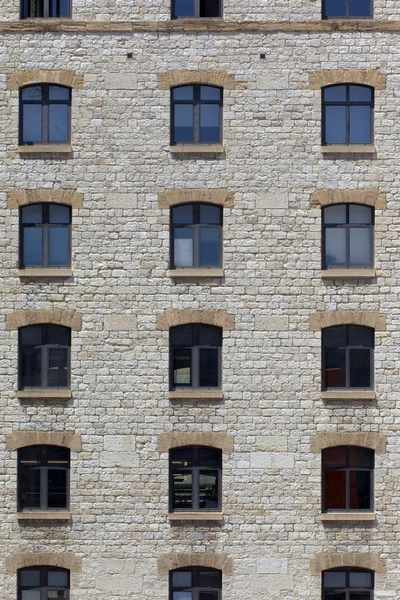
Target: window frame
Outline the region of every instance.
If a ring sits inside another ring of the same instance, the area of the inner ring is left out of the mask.
[[[170,378],[169,376],[170,391],[201,390],[220,390],[222,387],[222,355],[223,329],[220,327],[199,323],[188,323],[190,324],[178,325],[169,329],[169,364]],[[221,339],[221,346],[216,346],[195,344],[191,346],[185,345],[180,346],[172,343],[172,339],[171,330],[192,325],[193,331],[193,337],[198,339],[200,335],[200,327],[206,327],[218,329]],[[218,386],[200,386],[200,350],[204,348],[216,348],[218,351],[218,366],[217,370],[218,378]],[[190,384],[183,384],[175,385],[174,380],[174,348],[182,348],[191,350]]]
[[[369,391],[374,389],[374,365],[375,343],[375,330],[371,327],[349,324],[322,328],[321,334],[321,347],[322,371],[321,375],[322,391]],[[324,332],[334,327],[341,327],[345,328],[346,336],[346,343],[345,347],[339,346],[335,350],[341,349],[345,349],[345,377],[346,383],[345,387],[327,387],[326,382],[326,358],[325,354],[327,349],[324,344]],[[350,387],[350,352],[355,349],[366,349],[370,351],[370,387]],[[361,327],[373,331],[373,343],[372,347],[364,346],[350,346],[348,342],[349,338],[349,331],[350,327]]]
[[[170,121],[171,125],[170,132],[170,146],[183,145],[209,146],[222,143],[223,135],[223,87],[214,85],[204,84],[184,84],[171,87],[170,92]],[[210,142],[200,142],[200,106],[204,104],[219,105],[219,137],[218,141]],[[174,112],[175,104],[185,104],[193,106],[193,141],[183,142],[175,141],[175,117]],[[208,87],[220,90],[220,100],[200,100],[201,90],[202,87]],[[174,100],[174,90],[178,89],[184,87],[193,87],[193,100]]]
[[[22,391],[49,390],[69,390],[71,386],[71,329],[60,325],[48,324],[36,324],[18,328],[18,389]],[[69,332],[69,345],[53,344],[47,344],[43,343],[38,346],[22,344],[22,330],[31,327],[41,327],[41,332],[42,338],[48,338],[48,327],[58,327]],[[49,349],[67,349],[67,386],[48,386],[48,380],[49,364],[48,360],[49,356]],[[23,347],[29,347],[32,346],[40,348],[41,356],[41,386],[24,386],[24,380],[25,376],[23,372]]]
[[[174,591],[190,591],[192,600],[200,600],[200,594],[203,593],[212,592],[216,594],[216,600],[221,600],[222,596],[222,573],[219,569],[215,569],[207,567],[189,566],[191,567],[187,567],[174,569],[169,571],[169,600],[174,600]],[[214,588],[200,587],[199,583],[200,573],[204,573],[209,572],[218,573],[219,579],[219,588]],[[173,586],[173,574],[177,572],[191,572],[192,578],[192,585],[189,587],[183,587]]]
[[[70,481],[71,459],[71,453],[69,449],[62,446],[39,444],[26,446],[18,449],[17,464],[17,510],[24,513],[35,512],[57,512],[69,510],[70,504]],[[48,472],[52,470],[61,469],[62,467],[66,472],[66,507],[48,507],[48,493],[49,489]],[[23,507],[22,496],[23,491],[22,480],[23,470],[27,471],[30,469],[35,469],[40,471],[40,482],[39,486],[40,500],[40,507]],[[29,467],[22,467],[21,451],[27,448],[41,448],[41,460],[40,464]],[[68,455],[68,460],[66,466],[50,466],[48,458],[49,448],[61,448],[67,451]]]
[[[375,582],[375,574],[373,570],[353,567],[340,567],[336,568],[328,569],[322,571],[321,584],[321,598],[324,600],[327,598],[327,594],[331,594],[336,592],[340,592],[345,594],[345,600],[350,600],[350,593],[362,591],[363,592],[369,592],[370,596],[370,600],[373,600],[374,596]],[[324,584],[324,574],[333,572],[346,572],[346,584],[345,588],[332,588],[334,592],[328,590],[331,588],[326,588]],[[349,573],[360,572],[367,573],[371,574],[372,586],[370,589],[366,588],[350,588],[349,583]]]
[[[340,20],[344,19],[349,20],[368,20],[374,18],[374,11],[373,0],[369,0],[370,8],[370,15],[366,16],[349,16],[349,5],[351,0],[346,0],[346,16],[335,16],[331,17],[326,15],[326,11],[325,8],[326,4],[326,0],[323,0],[321,7],[321,16],[322,20]]]
[[[222,268],[223,246],[223,207],[215,204],[205,202],[199,203],[192,203],[188,202],[170,207],[170,270],[183,269],[190,271],[190,269],[204,269],[204,271],[217,268]],[[200,228],[218,228],[220,233],[218,265],[208,266],[204,266],[200,265]],[[175,239],[174,235],[176,229],[188,229],[189,228],[193,230],[192,250],[193,266],[175,266]],[[174,224],[173,217],[174,209],[185,206],[193,206],[193,224]],[[220,224],[214,224],[200,223],[200,210],[201,206],[211,206],[220,210]]]
[[[375,234],[375,212],[374,207],[367,206],[362,204],[352,203],[341,203],[339,204],[332,204],[322,207],[322,238],[321,245],[322,249],[321,258],[321,266],[322,270],[348,269],[349,271],[353,269],[370,269],[374,267],[374,262],[375,250],[374,246]],[[352,266],[350,263],[350,229],[352,228],[369,229],[370,233],[371,264],[367,266]],[[326,233],[327,229],[341,229],[341,228],[345,229],[346,245],[346,266],[328,266],[326,263]],[[360,206],[370,209],[371,221],[370,225],[365,224],[349,223],[350,206]],[[335,206],[346,206],[346,223],[330,224],[325,224],[325,210]]]
[[[70,19],[72,16],[72,0],[68,0],[68,16],[64,17],[60,17],[59,14],[55,16],[49,16],[50,10],[51,0],[36,0],[37,3],[40,3],[42,9],[38,11],[42,13],[42,16],[37,16],[33,17],[29,16],[25,13],[29,12],[29,0],[20,0],[20,20],[33,19],[49,18],[54,19]],[[58,8],[58,13],[60,12],[59,9],[60,0],[57,0]],[[25,7],[28,9],[25,12]]]
[[[19,145],[27,147],[41,145],[55,145],[70,144],[71,140],[71,117],[72,95],[72,89],[67,86],[50,83],[37,83],[21,87],[19,91]],[[68,115],[67,119],[68,127],[68,135],[67,140],[60,142],[49,141],[49,105],[68,105]],[[42,105],[41,117],[42,121],[42,133],[40,142],[25,142],[23,138],[24,134],[24,118],[23,114],[25,105]],[[69,94],[68,100],[50,100],[49,95],[50,87],[56,87],[68,90]],[[42,100],[23,100],[23,94],[24,90],[36,87],[42,87]]]
[[[169,513],[192,512],[210,513],[211,512],[221,512],[222,508],[222,462],[223,454],[221,449],[209,446],[194,445],[192,446],[187,446],[171,448],[169,452]],[[218,506],[210,508],[200,508],[199,482],[200,470],[217,470],[217,498]],[[174,508],[174,482],[173,473],[178,470],[181,471],[186,469],[192,476],[192,488],[191,492],[192,504],[192,508]],[[173,455],[173,451],[190,448],[192,455],[192,467],[178,467],[174,469],[172,465]],[[199,455],[201,447],[214,450],[216,455],[218,454],[218,467],[206,467],[199,464]]]
[[[216,4],[218,5],[218,15],[214,17],[203,17],[200,15],[201,11],[201,2],[204,2],[206,0],[192,0],[194,8],[194,14],[190,16],[184,16],[180,17],[175,15],[175,0],[172,0],[171,5],[171,20],[194,19],[209,19],[209,18],[213,19],[222,18],[222,12],[223,8],[222,4],[222,0],[216,0]]]
[[[336,83],[338,84],[328,85],[321,88],[321,104],[322,138],[321,142],[323,146],[330,146],[334,147],[340,145],[352,146],[365,145],[372,145],[374,142],[374,119],[375,97],[375,91],[374,87],[368,85],[352,83]],[[326,141],[326,106],[346,106],[346,142],[337,142],[331,143]],[[370,106],[370,140],[367,142],[350,142],[350,106]],[[354,87],[367,88],[371,90],[371,102],[354,101],[350,101],[350,87]],[[346,101],[325,101],[324,94],[326,89],[346,86]]]
[[[61,203],[42,203],[38,203],[21,206],[19,210],[19,268],[28,271],[31,269],[63,269],[71,267],[72,257],[72,207]],[[49,230],[52,228],[68,228],[68,265],[55,266],[49,264],[50,251]],[[29,228],[42,229],[42,265],[30,265],[26,266],[24,263],[24,228]],[[23,223],[23,215],[24,209],[34,206],[38,206],[42,206],[42,224],[27,224]],[[69,209],[69,223],[49,223],[50,206],[60,206]]]

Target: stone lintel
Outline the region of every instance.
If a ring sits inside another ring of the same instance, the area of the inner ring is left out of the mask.
[[[168,331],[170,327],[194,323],[217,326],[227,331],[235,330],[235,319],[234,315],[228,313],[224,310],[215,310],[209,311],[196,309],[192,310],[188,309],[166,309],[163,315],[157,315],[157,330]]]
[[[371,570],[378,574],[386,574],[386,563],[385,559],[381,559],[378,554],[358,553],[321,553],[310,559],[310,575],[320,576],[321,572],[330,569],[334,569],[344,567],[346,568],[351,567]]]
[[[378,312],[379,311],[321,311],[310,316],[309,325],[311,331],[319,331],[328,327],[340,325],[356,325],[369,327],[374,329],[377,331],[386,331],[386,315]]]
[[[377,209],[382,209],[386,208],[386,194],[382,193],[377,189],[348,189],[344,190],[332,189],[318,189],[310,197],[310,204],[311,208],[319,208],[331,205],[353,203],[373,207]]]
[[[6,320],[6,327],[9,331],[18,329],[26,326],[40,324],[47,324],[58,325],[70,328],[75,331],[80,331],[82,327],[82,315],[73,310],[66,310],[56,309],[54,310],[18,310],[11,314],[7,315]]]
[[[311,452],[318,453],[327,448],[339,446],[355,446],[369,448],[375,450],[377,454],[386,452],[387,442],[387,438],[375,432],[320,432],[311,438]]]
[[[217,448],[226,453],[233,452],[234,438],[223,432],[168,432],[158,436],[158,452],[168,452],[170,449],[187,446],[204,446]]]
[[[19,430],[6,436],[6,446],[8,451],[14,451],[24,447],[36,445],[51,445],[64,447],[76,452],[82,451],[82,444],[81,435],[70,431],[54,432],[56,431],[35,431]]]
[[[38,189],[36,190],[18,190],[8,193],[7,198],[7,205],[9,209],[15,209],[27,205],[41,203],[53,203],[66,205],[76,209],[80,209],[83,208],[83,195],[76,192],[76,189],[63,189],[59,190],[49,189]]]
[[[373,87],[377,90],[384,90],[386,87],[386,83],[387,77],[381,73],[379,69],[371,70],[350,70],[332,69],[318,71],[309,75],[309,79],[310,89],[319,89],[331,85],[348,83],[353,84],[367,85]]]
[[[173,206],[188,203],[209,203],[221,206],[225,208],[233,208],[234,204],[234,194],[227,191],[227,189],[192,189],[188,188],[184,189],[169,190],[163,193],[158,193],[158,205],[160,209],[167,209]]]
[[[43,565],[57,567],[67,569],[73,573],[80,573],[82,570],[82,558],[71,552],[19,552],[13,554],[6,559],[6,572],[8,573],[15,574],[18,569]]]
[[[8,90],[15,91],[22,87],[35,84],[50,84],[59,85],[75,89],[82,89],[84,84],[84,80],[83,76],[78,76],[75,70],[36,70],[22,70],[8,75]]]
[[[226,71],[222,70],[171,70],[163,73],[159,73],[158,78],[158,89],[165,90],[178,86],[196,84],[216,86],[231,90],[238,89],[244,89],[248,86],[243,82],[236,82],[235,76],[230,74]]]
[[[190,553],[175,553],[165,554],[159,557],[157,561],[157,566],[158,574],[168,574],[171,570],[180,569],[188,567],[200,567],[211,568],[219,570],[225,575],[233,575],[233,561],[226,552],[220,553],[206,553],[192,552]]]

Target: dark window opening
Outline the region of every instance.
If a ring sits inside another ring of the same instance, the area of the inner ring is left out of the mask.
[[[32,18],[66,18],[71,17],[71,0],[21,0],[21,19]]]
[[[220,327],[196,324],[192,324],[170,328],[170,388],[219,388],[221,384],[221,361],[222,331]]]
[[[45,84],[46,85],[36,85],[25,87],[20,90],[20,129],[19,136],[21,145],[48,144],[70,143],[70,120],[71,90],[65,87]]]
[[[71,330],[65,327],[53,325],[36,325],[20,328],[19,333],[20,360],[19,383],[19,389],[52,388],[69,388],[70,382],[70,358]]]
[[[342,568],[323,571],[322,576],[323,600],[373,600],[374,578],[374,574],[372,571],[353,568],[347,568]]]
[[[372,389],[373,385],[374,330],[367,327],[348,325],[350,326],[336,326],[322,329],[322,389],[324,390],[340,388]]]
[[[191,85],[176,87],[171,89],[171,121],[172,125],[171,130],[171,144],[212,144],[221,142],[222,116],[222,89],[217,87],[198,85]]]
[[[356,447],[335,447],[324,450],[322,454],[323,474],[323,512],[336,511],[371,511],[373,507],[373,485],[374,451],[366,448]]]
[[[373,14],[373,4],[372,0],[323,0],[322,9],[322,19],[355,19],[372,18]]]
[[[339,204],[323,208],[323,269],[340,268],[369,268],[373,266],[374,211],[371,207],[354,204]]]
[[[340,144],[344,145],[359,144],[371,144],[373,140],[373,120],[374,92],[373,88],[366,86],[345,84],[326,87],[322,89],[322,116],[323,126],[322,145],[329,145]]]
[[[191,567],[183,569],[178,569],[170,572],[170,600],[221,600],[222,576],[221,571],[202,567]]]
[[[207,447],[187,447],[177,448],[170,451],[170,512],[179,511],[221,511],[221,481],[222,455],[221,450]]]
[[[172,5],[172,19],[185,18],[213,18],[221,16],[221,0],[173,0]]]
[[[18,450],[18,510],[60,510],[68,508],[70,456],[69,449],[56,446],[29,446]]]

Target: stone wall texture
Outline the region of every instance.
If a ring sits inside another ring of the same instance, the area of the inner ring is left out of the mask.
[[[235,566],[223,575],[223,600],[320,600],[321,578],[310,572],[310,561],[321,555],[374,555],[363,564],[386,566],[375,573],[375,598],[397,600],[400,588],[399,465],[400,313],[399,309],[400,235],[400,59],[398,34],[389,20],[400,26],[400,3],[375,0],[374,19],[387,24],[384,34],[365,23],[338,30],[320,21],[321,3],[308,0],[224,2],[224,17],[238,25],[230,30],[170,28],[168,0],[73,0],[73,22],[63,22],[64,31],[29,30],[29,23],[18,24],[19,1],[5,0],[0,4],[0,18],[12,33],[0,28],[0,254],[1,268],[0,293],[0,597],[15,600],[17,562],[7,562],[18,553],[69,554],[82,560],[82,570],[71,575],[71,600],[168,600],[168,573],[158,571],[157,560],[170,555],[223,554]],[[16,515],[17,452],[6,441],[26,431],[79,434],[82,450],[71,452],[71,520],[65,523],[18,522]],[[310,446],[318,434],[368,434],[365,439],[385,439],[385,450],[375,456],[375,522],[321,523],[321,454]],[[387,202],[375,203],[375,279],[321,280],[321,211],[310,206],[310,198],[320,190],[355,191],[375,200],[383,194]],[[168,454],[159,439],[179,439],[173,434],[217,435],[233,441],[229,452],[223,452],[223,521],[168,522]],[[375,314],[375,401],[321,401],[321,318],[310,328],[311,316],[335,313]],[[160,74],[189,70],[226,73],[237,83],[224,90],[223,156],[170,154],[170,90],[159,88]],[[375,155],[321,155],[321,91],[310,87],[310,75],[325,71],[378,72],[382,82],[375,93],[374,130]],[[169,202],[175,191],[187,189],[190,198],[195,190],[223,190],[223,278],[179,280],[169,278]],[[79,83],[72,88],[71,131],[72,154],[22,157],[18,152],[18,91],[8,84],[24,71],[72,72]],[[72,207],[72,278],[18,278],[18,207],[36,189],[62,199],[66,189],[85,199]],[[169,400],[169,326],[188,313],[216,315],[223,329],[222,368],[224,400]],[[72,328],[71,363],[71,400],[17,399],[18,326],[35,321],[35,315],[64,315]],[[120,32],[96,31],[89,23],[120,22]],[[241,22],[270,21],[272,27],[246,32]],[[131,32],[133,19],[154,23],[153,30]],[[294,22],[296,32],[273,25],[274,20]],[[317,22],[315,28],[295,24]]]

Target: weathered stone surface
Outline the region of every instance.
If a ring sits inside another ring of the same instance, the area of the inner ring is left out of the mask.
[[[286,452],[256,452],[250,454],[250,464],[251,468],[272,469],[294,468],[294,462],[295,454]]]
[[[235,327],[235,320],[233,315],[221,310],[210,311],[194,310],[177,310],[167,309],[163,315],[157,315],[157,329],[166,331],[171,327],[184,324],[197,323],[217,326],[227,331],[232,331]]]
[[[167,90],[173,87],[194,84],[199,84],[217,86],[230,90],[234,90],[238,83],[243,84],[243,82],[236,82],[235,76],[230,74],[226,71],[209,70],[205,71],[197,70],[173,70],[158,74],[158,88],[162,90]],[[243,89],[240,85],[239,89]]]
[[[197,432],[170,432],[162,434],[158,437],[158,448],[159,452],[166,452],[173,448],[195,445],[214,447],[228,453],[233,451],[234,438],[224,433],[216,433]]]
[[[222,553],[218,552],[212,553],[182,553],[173,553],[160,556],[157,561],[157,569],[159,574],[168,574],[170,570],[181,568],[186,568],[191,566],[195,566],[218,569],[225,575],[233,575],[233,562],[227,553]]]
[[[119,72],[117,73],[107,73],[104,78],[105,82],[105,89],[110,90],[137,90],[137,76],[135,73],[127,72]]]
[[[73,573],[80,573],[82,570],[82,558],[74,554],[73,552],[66,551],[58,553],[38,552],[21,552],[13,554],[6,559],[6,572],[15,574],[18,569],[36,566],[41,566],[45,565],[64,568],[69,570]]]
[[[313,575],[320,575],[322,571],[329,569],[337,569],[343,567],[352,567],[360,569],[367,569],[372,570],[378,574],[386,574],[386,560],[381,558],[377,555],[372,553],[327,553],[325,554],[319,554],[310,559],[310,573]]]
[[[310,205],[313,209],[335,204],[352,203],[374,207],[377,209],[382,209],[386,208],[386,195],[379,192],[378,189],[328,189],[324,190],[318,190],[310,195]]]
[[[8,450],[13,451],[23,447],[34,445],[52,445],[64,447],[77,452],[81,451],[82,447],[81,435],[70,431],[64,431],[60,432],[56,431],[34,431],[20,430],[6,436],[6,445]]]
[[[380,69],[372,70],[349,70],[334,69],[330,70],[324,70],[311,74],[309,78],[311,89],[318,89],[330,85],[345,83],[351,83],[371,86],[378,90],[382,90],[386,88],[386,75],[381,74]]]
[[[327,327],[339,325],[348,325],[350,324],[370,327],[378,331],[386,331],[386,315],[380,313],[376,311],[324,311],[310,315],[310,331],[318,331]]]
[[[75,331],[80,331],[82,326],[82,315],[73,310],[63,309],[57,309],[55,310],[18,310],[11,314],[7,315],[6,322],[8,330],[15,330],[26,326],[38,324],[50,324],[68,327]]]
[[[359,446],[373,449],[378,453],[386,452],[387,444],[387,438],[374,432],[320,432],[311,438],[311,452],[319,452],[326,448],[338,446]]]
[[[112,331],[133,331],[137,330],[137,320],[136,316],[127,314],[114,314],[112,315],[106,315],[104,318],[104,326],[105,330]]]
[[[64,86],[74,89],[82,89],[84,84],[83,76],[78,76],[74,70],[62,70],[58,71],[54,70],[46,70],[36,69],[34,70],[24,70],[16,72],[8,76],[8,90],[15,91],[22,87],[35,84],[42,83],[52,84]]]
[[[7,194],[7,204],[8,208],[12,209],[31,204],[42,203],[54,203],[67,205],[77,209],[83,208],[83,195],[72,189],[62,189],[60,190],[47,189],[18,190]]]
[[[169,190],[166,192],[158,194],[158,202],[159,208],[164,209],[177,205],[187,203],[210,203],[222,206],[226,208],[234,208],[234,194],[225,189],[206,189],[189,189]]]

